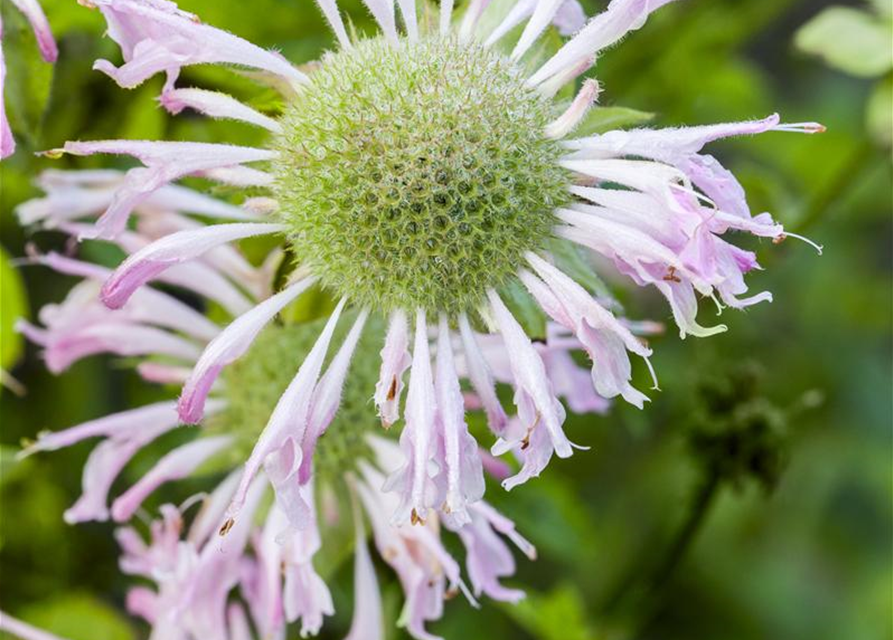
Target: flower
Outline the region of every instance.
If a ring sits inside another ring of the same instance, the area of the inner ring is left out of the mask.
[[[289,526],[287,515],[275,503],[255,526],[255,516],[261,510],[266,483],[257,478],[248,492],[242,518],[222,538],[213,534],[224,522],[224,510],[237,485],[238,473],[232,474],[201,502],[202,506],[185,532],[184,513],[195,501],[178,508],[167,503],[160,508],[161,518],[152,522],[148,544],[133,526],[120,528],[116,534],[122,553],[119,564],[123,572],[155,582],[155,590],[145,586],[132,587],[127,598],[127,610],[152,624],[152,638],[253,638],[251,628],[256,629],[258,638],[283,638],[286,620],[301,619],[301,636],[318,633],[324,618],[334,612],[331,594],[315,569],[313,559],[320,548],[320,531],[336,524],[319,522],[315,507],[310,511],[311,525],[302,531]],[[515,603],[524,593],[502,586],[499,579],[514,573],[515,564],[505,538],[533,560],[536,549],[515,531],[514,524],[484,502],[474,504],[468,525],[447,525],[465,544],[473,594],[462,581],[459,566],[442,543],[437,517],[417,527],[395,527],[386,516],[396,498],[380,490],[384,477],[378,466],[399,460],[399,452],[391,440],[371,437],[377,463],[363,463],[357,475],[347,475],[352,496],[355,539],[354,615],[349,640],[384,638],[381,594],[368,549],[362,511],[372,524],[374,544],[384,561],[395,571],[407,596],[401,620],[413,637],[423,639],[435,638],[425,630],[425,622],[441,618],[444,598],[461,588],[473,604],[480,594]],[[234,590],[240,594],[246,606],[231,599]]]
[[[510,539],[530,558],[534,548],[516,533],[512,522],[481,500],[484,472],[506,481],[511,467],[480,450],[466,429],[459,449],[448,442],[449,433],[442,429],[434,435],[439,464],[451,465],[449,455],[463,454],[457,481],[443,480],[438,505],[413,525],[400,526],[392,517],[401,507],[401,497],[381,490],[400,468],[403,455],[391,432],[381,432],[368,393],[378,377],[378,352],[386,330],[384,320],[339,305],[330,318],[272,323],[260,331],[246,354],[224,371],[211,387],[201,428],[181,428],[176,400],[162,401],[109,415],[53,433],[42,433],[23,455],[55,450],[98,437],[84,468],[81,497],[64,513],[68,523],[111,520],[124,524],[143,508],[146,499],[164,485],[193,475],[216,485],[209,496],[189,499],[182,510],[166,504],[146,546],[132,527],[119,530],[122,571],[151,579],[158,588],[134,587],[128,598],[128,610],[152,623],[154,638],[239,637],[248,616],[262,638],[281,637],[287,622],[300,621],[303,634],[316,633],[336,606],[326,585],[314,569],[313,560],[332,529],[332,504],[362,503],[381,556],[396,572],[407,596],[402,622],[416,638],[430,638],[424,623],[441,617],[443,597],[462,589],[473,604],[482,595],[514,603],[524,592],[503,586],[500,579],[514,575],[515,562],[502,537]],[[109,310],[101,300],[101,286],[110,274],[105,268],[60,254],[32,255],[31,260],[80,279],[61,303],[44,306],[39,313],[40,327],[20,320],[18,329],[41,347],[50,370],[60,373],[82,358],[101,353],[128,356],[143,379],[161,385],[182,384],[207,348],[224,333],[217,324],[156,286],[141,287],[122,310]],[[483,336],[464,325],[465,339],[480,343],[478,363],[452,357],[450,343],[462,341],[459,333],[445,331],[439,335],[435,385],[440,393],[458,393],[461,405],[499,413],[504,436],[523,430],[517,419],[506,416],[498,400],[441,384],[473,369],[502,382],[511,378],[499,336]],[[270,272],[252,267],[236,249],[225,245],[207,261],[175,266],[164,273],[168,282],[196,288],[234,313],[269,294],[259,285],[257,294],[236,291],[234,281],[262,283]],[[570,357],[580,343],[552,324],[547,342],[536,345],[561,397],[578,411],[605,412],[609,402],[594,392],[587,372]],[[365,547],[363,515],[357,510],[355,638],[374,638],[382,623],[375,575]],[[238,496],[243,475],[239,467],[264,437],[264,425],[285,422],[299,410],[308,415],[304,439],[288,438],[285,446],[267,456],[242,497]],[[110,501],[113,485],[138,451],[178,428],[186,440],[162,456],[153,467]],[[138,230],[125,232],[116,241],[131,251],[150,242],[143,234],[163,217],[172,225],[184,219],[176,212],[140,207]],[[466,546],[469,588],[462,582],[459,565],[438,541],[441,526],[456,533]],[[198,500],[204,504],[182,541],[182,512]],[[44,175],[44,183],[57,185],[95,174]],[[342,347],[327,361],[317,335],[326,343],[340,337]],[[242,594],[249,611],[227,604],[235,589]],[[522,452],[518,455],[525,473],[540,460]],[[60,221],[61,228],[76,235],[84,225]],[[296,383],[288,365],[302,362]],[[239,518],[226,513],[238,497]],[[466,489],[473,490],[475,501],[465,506]],[[345,336],[338,320],[352,318]],[[271,486],[276,500],[267,507]],[[452,363],[458,370],[443,372]]]
[[[54,63],[58,55],[57,45],[53,37],[46,17],[37,0],[12,0],[12,4],[22,12],[30,24],[36,38],[41,55],[46,62]],[[6,67],[2,44],[3,32],[2,18],[0,20],[0,160],[9,156],[15,151],[15,142],[8,121],[3,100],[6,74]]]
[[[115,176],[105,173],[47,179],[48,198],[22,207],[21,219],[59,225],[100,209],[96,225],[79,225],[78,237],[116,239],[131,253],[104,281],[100,295],[106,306],[128,316],[128,302],[148,281],[180,273],[237,241],[257,236],[278,236],[301,261],[283,288],[244,312],[206,346],[186,380],[177,408],[182,421],[200,422],[210,390],[223,369],[243,356],[267,322],[311,288],[321,288],[338,300],[333,319],[287,389],[249,459],[229,514],[235,518],[254,474],[270,459],[287,460],[330,421],[351,352],[370,313],[389,316],[375,403],[386,426],[398,420],[406,370],[410,370],[401,443],[406,462],[387,484],[402,496],[399,519],[420,522],[446,491],[450,509],[466,521],[466,505],[480,498],[480,475],[473,438],[467,433],[449,329],[458,325],[470,380],[487,406],[499,452],[515,451],[540,461],[507,486],[538,474],[553,454],[569,457],[574,449],[562,428],[565,415],[544,361],[506,301],[518,282],[552,321],[576,337],[593,361],[592,381],[599,395],[642,406],[647,396],[632,386],[631,353],[648,362],[651,352],[612,311],[610,299],[598,298],[561,268],[560,255],[581,246],[602,255],[638,285],[654,285],[668,300],[681,335],[711,335],[726,326],[704,327],[697,322],[697,293],[738,309],[771,298],[769,292],[746,297],[745,273],[759,267],[755,255],[725,241],[726,232],[740,230],[779,241],[789,234],[766,213],[752,217],[735,176],[700,149],[714,139],[771,130],[817,132],[819,124],[781,125],[777,116],[750,122],[681,129],[616,131],[582,138],[567,137],[598,96],[598,83],[588,79],[563,113],[549,96],[591,67],[597,54],[643,23],[665,1],[614,0],[542,65],[525,54],[557,15],[561,25],[580,12],[563,2],[518,2],[489,34],[479,28],[486,3],[473,1],[455,26],[450,2],[442,3],[439,22],[418,20],[415,2],[399,2],[405,33],[398,32],[393,4],[379,0],[366,3],[384,35],[366,40],[350,39],[333,0],[318,3],[341,44],[309,76],[275,54],[207,25],[167,1],[100,0],[95,3],[109,23],[109,35],[122,47],[123,66],[100,59],[94,66],[128,89],[161,71],[167,78],[160,100],[174,114],[188,107],[208,115],[250,122],[271,132],[267,149],[205,143],[128,141],[70,142],[50,155],[125,154],[145,165]],[[182,66],[222,62],[256,69],[284,94],[283,115],[272,119],[223,94],[176,86]],[[501,334],[521,428],[502,438],[504,426],[471,324]],[[269,191],[257,205],[240,208],[203,198],[171,183],[190,174]],[[179,208],[237,221],[204,225],[181,217],[169,224],[146,217],[151,242],[139,247],[126,226],[132,212],[174,202],[184,193]],[[350,306],[361,310],[336,372],[318,380],[339,313]],[[130,337],[104,333],[77,348],[95,349],[99,341],[115,340],[119,353],[134,349]],[[499,53],[506,34],[527,20],[510,54]],[[437,377],[430,369],[429,329],[438,335]],[[157,353],[181,348],[155,334],[151,348]],[[232,306],[238,296],[226,286]],[[246,165],[265,162],[267,171]],[[320,401],[327,411],[310,411]]]
[[[365,40],[349,36],[334,0],[318,1],[340,44],[311,69],[299,70],[279,56],[205,24],[165,0],[95,0],[123,54],[122,66],[101,59],[94,66],[128,89],[164,71],[161,104],[175,115],[187,107],[211,117],[241,120],[269,132],[263,147],[173,141],[71,141],[47,155],[126,154],[143,165],[126,171],[46,172],[39,180],[47,195],[20,207],[21,221],[115,243],[128,255],[114,271],[50,253],[33,259],[83,279],[64,303],[41,310],[42,327],[20,324],[56,372],[87,354],[106,352],[143,358],[138,371],[152,382],[183,384],[180,399],[125,412],[40,438],[31,450],[51,450],[91,436],[105,436],[85,468],[83,496],[67,519],[128,519],[146,495],[164,482],[195,472],[225,452],[245,467],[227,481],[220,530],[238,556],[250,529],[261,474],[275,489],[278,551],[292,556],[295,573],[285,586],[285,617],[315,631],[332,602],[307,562],[319,545],[314,487],[353,473],[379,548],[399,547],[394,563],[408,600],[403,621],[416,637],[427,638],[423,622],[440,616],[444,591],[463,586],[444,555],[418,538],[441,522],[467,544],[473,590],[513,601],[518,595],[497,583],[513,569],[491,532],[510,530],[483,502],[485,468],[500,474],[507,490],[539,475],[554,456],[568,458],[576,447],[564,432],[565,409],[600,411],[617,395],[640,409],[648,398],[633,385],[631,353],[650,365],[651,350],[639,337],[654,327],[627,320],[577,249],[592,250],[640,286],[653,285],[667,298],[680,334],[709,335],[726,329],[697,323],[697,293],[737,309],[771,298],[767,292],[748,297],[744,275],[759,267],[755,256],[724,239],[735,230],[782,241],[789,234],[765,212],[752,217],[737,179],[701,148],[717,138],[773,131],[819,132],[817,124],[782,125],[777,115],[762,120],[682,129],[615,131],[596,136],[570,137],[599,95],[598,82],[587,78],[570,104],[556,104],[554,95],[593,66],[597,54],[643,24],[666,0],[616,0],[585,25],[574,0],[519,0],[503,15],[481,19],[492,7],[476,0],[454,21],[452,2],[441,2],[439,16],[419,15],[414,0],[400,0],[401,30],[392,1],[366,1],[382,35]],[[176,86],[183,66],[211,63],[244,66],[281,92],[285,106],[280,114],[261,113],[225,94]],[[202,425],[203,436],[172,451],[107,510],[110,483],[139,448],[181,422]],[[465,415],[467,407],[482,407],[495,440],[493,455],[512,454],[521,465],[514,475],[479,447]],[[188,175],[254,190],[239,207],[173,184]],[[150,284],[155,282],[186,288],[236,317],[224,328]],[[371,393],[383,427],[402,422],[398,448],[389,452],[350,411],[363,406]],[[530,49],[551,23],[576,35],[544,63]],[[238,242],[261,236],[279,241],[259,267],[238,252]],[[432,554],[449,583],[432,594],[418,554]],[[222,596],[208,608],[214,620],[189,623],[193,636],[226,623]],[[233,585],[231,576],[199,589],[191,570],[183,579],[200,598]],[[273,320],[312,307],[328,310],[311,324]],[[516,415],[509,418],[497,394],[497,381],[512,389]],[[583,349],[592,361],[591,374],[581,371],[569,354]],[[208,575],[229,575],[230,568],[215,565]],[[192,565],[206,553],[196,542]]]

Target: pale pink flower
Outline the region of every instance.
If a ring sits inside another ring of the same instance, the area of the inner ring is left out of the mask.
[[[69,142],[48,155],[126,154],[142,164],[125,172],[48,172],[39,181],[47,196],[19,207],[21,221],[116,243],[128,256],[113,273],[53,254],[33,259],[84,279],[66,301],[41,312],[41,326],[20,325],[58,372],[85,355],[108,353],[145,358],[137,370],[150,381],[183,383],[175,415],[193,425],[225,404],[234,383],[220,373],[247,355],[265,328],[316,292],[328,297],[333,310],[306,356],[287,370],[285,387],[238,475],[213,497],[215,525],[200,522],[202,532],[173,563],[175,578],[160,587],[161,608],[142,590],[134,596],[134,609],[155,615],[156,637],[208,637],[230,625],[242,636],[249,616],[258,628],[279,629],[281,619],[300,620],[304,633],[315,633],[335,604],[311,563],[321,539],[313,490],[319,443],[336,417],[353,357],[370,325],[382,327],[379,379],[363,392],[386,429],[403,419],[399,441],[372,439],[373,459],[351,460],[361,474],[352,480],[370,520],[377,548],[399,576],[407,601],[401,621],[415,638],[431,638],[424,625],[442,615],[444,597],[457,591],[515,601],[520,593],[499,583],[515,569],[500,533],[531,555],[529,545],[482,500],[485,466],[511,488],[539,475],[554,457],[569,458],[577,447],[565,432],[566,410],[602,412],[615,396],[641,408],[647,398],[633,383],[633,363],[642,360],[657,388],[643,335],[654,325],[627,320],[610,296],[584,280],[586,260],[567,257],[580,248],[596,253],[639,286],[653,285],[666,298],[681,334],[708,335],[725,329],[697,323],[698,295],[735,308],[768,299],[768,293],[746,297],[744,274],[759,267],[755,256],[728,243],[729,231],[744,231],[780,242],[788,233],[766,213],[752,217],[736,180],[700,148],[716,138],[767,131],[818,131],[818,124],[780,125],[778,119],[686,129],[615,131],[596,136],[571,137],[598,98],[599,84],[587,78],[570,104],[554,105],[551,97],[593,66],[598,56],[670,0],[615,0],[585,25],[574,0],[521,0],[513,5],[472,0],[455,21],[452,1],[441,1],[436,27],[417,18],[421,5],[413,0],[366,0],[365,4],[383,34],[367,41],[348,33],[335,0],[317,2],[340,45],[304,74],[283,58],[206,24],[164,0],[95,0],[123,54],[123,65],[99,60],[95,66],[127,89],[164,72],[161,104],[175,115],[187,108],[209,117],[239,120],[260,127],[270,140],[261,146],[162,141]],[[146,438],[177,425],[168,412],[149,429],[116,433],[80,427],[55,436],[68,443],[89,434],[106,436],[85,480],[87,503],[71,519],[106,518],[109,483]],[[195,64],[236,64],[281,92],[287,111],[278,119],[214,91],[176,86],[183,67]],[[189,474],[230,441],[201,438],[169,454],[112,507],[112,516],[126,519],[160,483]],[[513,475],[481,450],[464,417],[467,405],[482,407],[493,435],[492,455],[510,454],[521,465]],[[222,328],[153,286],[164,282],[218,304],[235,318]],[[174,183],[193,176],[254,190],[241,206],[215,200]],[[471,589],[438,538],[440,524],[458,532],[466,547]],[[540,35],[553,24],[576,34],[544,63],[532,54]],[[251,538],[254,491],[269,482],[276,498],[263,532]],[[214,556],[207,541],[216,524],[237,557],[252,541],[254,568]],[[357,557],[358,611],[374,625],[368,561]],[[280,245],[258,266],[239,253],[238,241],[257,236]],[[239,582],[245,585],[248,610],[226,606],[226,594]],[[570,354],[582,350],[592,358],[591,372],[577,367]],[[438,83],[410,72],[436,64]],[[511,417],[502,404],[499,385],[514,398]],[[504,36],[523,25],[517,44],[506,49]],[[282,585],[271,574],[281,561],[287,565]],[[283,255],[294,255],[298,265],[283,264]],[[34,448],[52,448],[46,435]]]

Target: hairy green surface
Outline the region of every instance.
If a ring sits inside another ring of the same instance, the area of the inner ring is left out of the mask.
[[[544,126],[555,116],[551,103],[526,87],[509,60],[479,47],[433,37],[395,47],[380,38],[359,43],[354,49],[328,55],[282,116],[283,133],[277,140],[276,194],[296,255],[311,264],[325,286],[360,303],[384,310],[421,307],[434,311],[458,312],[474,306],[489,288],[504,285],[522,264],[524,251],[538,249],[550,235],[554,220],[550,212],[567,200],[567,175],[556,165],[562,149],[543,135]]]
[[[323,330],[324,318],[310,323],[268,326],[258,337],[247,354],[223,370],[224,388],[222,394],[228,405],[221,413],[208,419],[207,430],[235,436],[237,444],[228,451],[234,465],[243,463],[266,425],[278,401]],[[319,439],[314,457],[315,471],[327,477],[337,476],[355,467],[353,463],[369,454],[365,436],[371,431],[383,432],[371,398],[378,378],[379,354],[383,341],[383,322],[373,317],[368,321],[356,350],[343,388],[342,403],[327,431]],[[333,357],[355,318],[355,313],[342,318],[331,342],[326,367]]]

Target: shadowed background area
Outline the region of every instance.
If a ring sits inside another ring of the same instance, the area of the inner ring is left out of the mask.
[[[516,584],[528,589],[528,599],[515,607],[488,602],[478,611],[456,598],[432,631],[448,638],[535,638],[541,640],[840,640],[891,639],[891,400],[893,229],[891,211],[891,67],[872,42],[891,48],[890,0],[849,4],[844,11],[820,0],[686,0],[657,12],[647,25],[601,57],[594,73],[603,87],[602,102],[652,113],[655,127],[752,119],[778,111],[787,122],[820,121],[829,128],[821,137],[775,133],[718,143],[710,149],[743,180],[753,212],[770,211],[788,228],[825,246],[822,257],[802,242],[751,242],[765,270],[750,275],[752,289],[773,291],[775,302],[724,314],[728,334],[681,341],[672,330],[651,340],[662,389],[643,413],[620,403],[606,416],[568,417],[568,436],[592,450],[552,463],[542,477],[506,495],[494,482],[487,495],[540,549],[535,564],[520,558]],[[250,142],[260,135],[243,125],[209,120],[187,113],[171,119],[157,104],[161,77],[128,93],[91,68],[95,58],[120,59],[99,15],[70,0],[43,1],[61,50],[55,70],[40,62],[28,27],[7,2],[2,5],[8,68],[7,106],[20,150],[0,166],[0,227],[3,249],[2,364],[25,389],[25,396],[3,389],[0,473],[0,607],[72,640],[128,640],[146,637],[147,629],[124,614],[124,595],[132,582],[118,572],[112,524],[66,526],[61,515],[79,493],[81,469],[92,443],[15,462],[22,439],[156,399],[160,395],[108,358],[89,358],[57,378],[46,372],[35,349],[25,345],[9,330],[15,315],[33,317],[43,304],[60,300],[74,281],[39,267],[17,265],[26,295],[6,259],[24,256],[30,241],[42,250],[66,248],[62,234],[28,234],[17,225],[13,209],[38,193],[30,181],[43,168],[115,166],[109,157],[51,160],[32,155],[72,139],[126,138]],[[334,42],[310,0],[182,0],[181,7],[262,46],[279,48],[292,61],[311,61]],[[319,637],[342,638],[350,625],[352,567],[349,558],[327,574],[338,611]],[[617,288],[631,316],[671,323],[668,309],[655,291]],[[402,600],[395,578],[380,565],[390,638],[405,637],[393,624]],[[183,70],[184,86],[227,87],[232,78],[218,69],[196,67]],[[166,447],[162,444],[140,454],[124,472],[125,480],[140,476]],[[87,243],[81,254],[112,265],[121,257],[99,243]],[[203,488],[198,478],[160,493],[175,502]],[[372,30],[358,0],[343,4],[360,31]],[[605,3],[587,0],[587,14],[601,9]]]

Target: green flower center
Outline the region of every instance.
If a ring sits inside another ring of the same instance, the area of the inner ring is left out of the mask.
[[[311,265],[325,287],[362,305],[384,310],[422,307],[432,311],[460,312],[479,304],[487,288],[505,285],[521,266],[525,251],[539,249],[552,233],[554,209],[568,201],[567,176],[557,163],[563,150],[544,135],[544,128],[556,115],[551,102],[525,86],[518,70],[498,52],[433,36],[394,46],[381,38],[361,42],[352,49],[328,54],[282,115],[283,132],[277,139],[276,194],[296,257]]]
[[[206,421],[206,430],[234,436],[237,442],[228,451],[233,467],[244,463],[269,420],[277,403],[315,343],[326,323],[324,318],[313,322],[285,325],[269,325],[258,337],[247,354],[223,370],[222,379],[224,386],[222,396],[227,402],[226,409]],[[341,405],[332,422],[318,441],[314,457],[314,470],[322,477],[335,478],[354,468],[357,460],[370,457],[365,435],[373,431],[382,432],[371,397],[371,391],[378,379],[380,359],[379,354],[384,337],[384,322],[373,316],[368,321],[356,350],[343,388]],[[333,337],[326,365],[331,361],[356,316],[355,312],[344,314]]]

